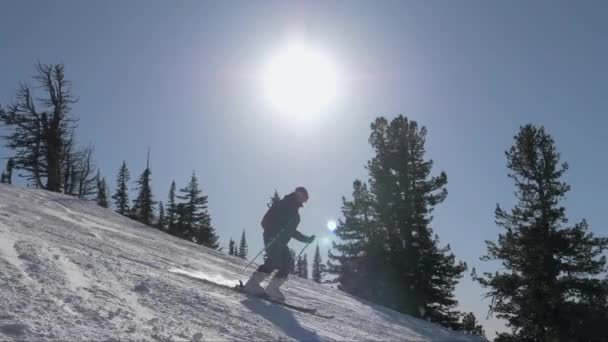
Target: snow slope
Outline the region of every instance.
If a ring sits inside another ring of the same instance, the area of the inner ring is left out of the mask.
[[[350,340],[417,341],[479,341],[476,337],[461,335],[440,327],[352,297],[336,290],[303,279],[289,280],[284,287],[287,297],[295,304],[319,307],[324,314],[336,315],[330,320],[294,311],[215,285],[202,279],[228,284],[247,279],[248,273],[241,272],[245,261],[173,237],[142,225],[93,204],[70,197],[38,190],[23,189],[0,184],[0,340],[118,340],[133,339],[199,341],[222,340],[308,340],[315,341]]]

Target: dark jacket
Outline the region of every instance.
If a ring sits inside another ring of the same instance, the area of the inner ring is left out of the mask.
[[[292,237],[304,243],[307,237],[297,230],[300,220],[299,209],[302,205],[297,201],[295,193],[291,193],[276,203],[267,211],[262,220],[262,226],[264,229],[264,237],[270,239],[277,237],[277,240],[273,244],[282,245],[286,245]]]

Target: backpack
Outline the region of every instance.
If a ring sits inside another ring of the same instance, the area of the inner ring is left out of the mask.
[[[272,229],[273,227],[273,223],[275,215],[276,217],[276,212],[278,208],[278,202],[276,202],[269,208],[263,217],[261,222],[262,228],[263,226],[264,231],[268,231]]]

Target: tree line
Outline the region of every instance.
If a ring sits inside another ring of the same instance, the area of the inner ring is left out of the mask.
[[[370,126],[369,142],[374,152],[367,164],[368,181],[354,180],[352,194],[342,198],[342,217],[335,231],[337,237],[324,264],[317,244],[310,276],[314,281],[335,283],[339,289],[353,295],[450,328],[473,334],[485,335],[474,314],[456,311],[455,287],[469,267],[452,253],[449,244],[442,244],[432,225],[433,212],[447,197],[447,173],[434,173],[432,160],[426,157],[427,128],[401,115],[389,121],[379,116]],[[590,230],[586,220],[569,225],[562,201],[570,188],[562,179],[569,166],[562,160],[554,140],[544,127],[530,124],[521,127],[515,136],[513,144],[505,153],[509,176],[514,182],[516,203],[510,210],[497,205],[494,215],[501,232],[495,241],[487,241],[487,250],[481,261],[500,261],[500,270],[479,274],[472,268],[470,276],[487,291],[485,295],[491,300],[489,313],[505,320],[511,331],[497,336],[496,341],[594,341],[603,338],[603,328],[608,322],[608,286],[605,251],[608,247],[608,238],[595,236]],[[194,171],[186,185],[178,190],[175,180],[170,184],[166,202],[156,200],[151,188],[152,175],[149,158],[145,168],[135,182],[136,197],[130,200],[130,173],[125,160],[118,170],[113,194],[93,161],[94,147],[79,145],[76,138],[77,120],[70,110],[76,100],[71,91],[71,84],[65,78],[63,65],[37,64],[34,79],[42,93],[34,95],[31,87],[24,83],[19,86],[14,103],[0,108],[0,122],[6,127],[5,146],[13,152],[0,176],[0,182],[11,184],[15,173],[26,180],[29,186],[96,201],[101,207],[112,207],[118,213],[177,237],[216,249],[220,246],[207,209],[208,197],[204,196]],[[308,257],[291,250],[291,273],[302,278],[309,278]],[[244,230],[238,247],[230,238],[227,254],[245,259],[249,251]],[[267,206],[281,200],[276,189]]]
[[[487,290],[485,296],[491,300],[489,313],[505,320],[511,331],[497,335],[496,341],[599,341],[605,337],[604,328],[608,322],[608,284],[605,251],[608,247],[608,238],[594,236],[585,220],[574,224],[568,224],[566,209],[561,202],[571,187],[561,180],[569,165],[562,162],[554,140],[543,127],[530,124],[521,127],[514,139],[514,144],[505,154],[510,178],[514,181],[516,205],[508,210],[498,205],[494,213],[497,225],[503,230],[495,241],[487,241],[487,252],[480,260],[501,262],[501,269],[479,275],[473,268],[470,276]],[[484,335],[483,330],[472,313],[463,313],[456,310],[455,286],[467,269],[466,263],[457,261],[448,244],[443,246],[431,226],[433,209],[447,198],[447,176],[444,171],[431,176],[433,161],[425,158],[426,128],[403,116],[399,116],[390,121],[380,116],[372,123],[369,141],[375,152],[367,164],[368,182],[354,180],[351,199],[342,199],[342,217],[335,232],[340,241],[334,243],[329,255],[328,269],[340,289],[351,294],[448,327],[470,333]]]
[[[13,156],[8,158],[6,168],[0,175],[0,182],[9,184],[13,183],[13,173],[16,169],[26,181],[28,186],[75,196],[82,199],[95,200],[101,207],[110,207],[109,189],[105,179],[95,165],[93,157],[94,149],[92,145],[80,146],[76,139],[77,119],[72,112],[72,105],[78,101],[71,92],[71,84],[65,77],[63,64],[46,65],[38,63],[36,67],[36,74],[33,78],[36,84],[36,88],[24,83],[19,84],[14,103],[4,107],[0,105],[0,123],[7,128],[8,133],[4,138],[6,147],[13,152]],[[157,202],[153,196],[151,182],[151,171],[148,154],[147,166],[135,182],[136,196],[131,203],[129,199],[130,173],[124,161],[118,172],[116,188],[111,198],[114,202],[116,212],[149,226],[153,226],[170,234],[212,248],[219,248],[218,239],[207,210],[208,197],[202,194],[195,172],[193,172],[189,183],[176,194],[176,184],[172,182],[169,193],[166,212],[162,202]],[[33,89],[41,89],[37,94]]]

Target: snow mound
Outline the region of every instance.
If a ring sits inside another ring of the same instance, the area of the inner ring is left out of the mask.
[[[355,298],[339,291],[303,279],[291,279],[284,285],[286,297],[296,305],[317,307],[322,312],[336,318],[325,319],[252,298],[227,288],[240,280],[245,281],[249,274],[241,272],[246,261],[175,238],[157,230],[142,225],[89,202],[62,195],[38,190],[24,189],[0,184],[0,340],[159,340],[163,341],[264,340],[348,341],[359,340],[408,341],[481,341],[478,337],[463,335],[421,320]]]

